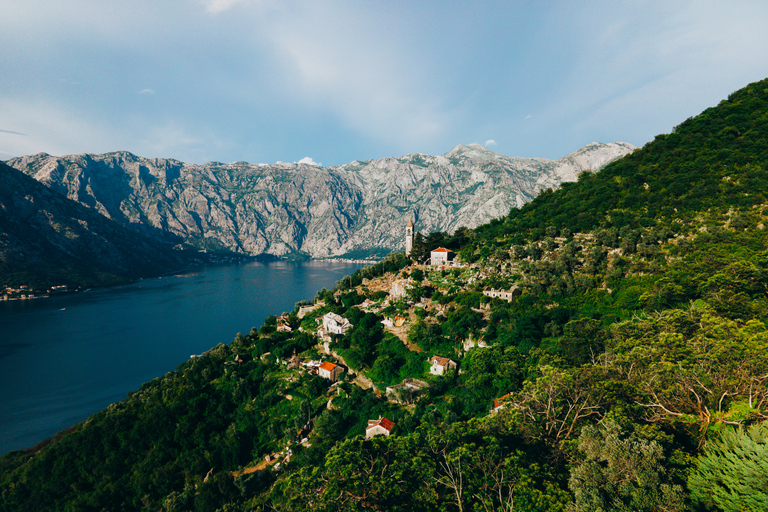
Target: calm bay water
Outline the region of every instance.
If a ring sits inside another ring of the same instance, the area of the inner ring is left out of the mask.
[[[297,301],[313,299],[319,289],[333,287],[336,281],[360,268],[361,264],[334,262],[275,262],[271,263],[253,263],[208,268],[196,273],[141,281],[130,285],[30,301],[0,302],[0,453],[30,447],[117,401],[142,384],[173,370],[193,354],[199,354],[222,342],[230,343],[238,332],[246,334],[254,327],[260,327],[267,316],[292,310]]]

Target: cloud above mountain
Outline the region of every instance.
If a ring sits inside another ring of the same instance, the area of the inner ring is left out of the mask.
[[[553,4],[498,0],[472,5],[438,2],[355,2],[348,0],[278,2],[274,0],[176,0],[137,4],[130,9],[115,1],[75,0],[69,2],[8,0],[0,22],[1,105],[4,131],[29,134],[24,138],[0,131],[0,154],[100,152],[126,148],[138,154],[173,157],[188,161],[296,161],[308,153],[327,164],[417,152],[439,154],[462,142],[495,140],[494,150],[509,155],[551,158],[592,141],[626,140],[638,146],[764,74],[768,66],[768,5],[747,0],[722,4],[713,0],[616,4],[606,0]]]

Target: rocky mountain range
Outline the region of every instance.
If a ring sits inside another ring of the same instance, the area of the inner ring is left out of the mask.
[[[440,157],[413,153],[404,157],[352,162],[341,166],[321,167],[300,163],[267,165],[242,162],[195,165],[171,159],[139,157],[127,152],[73,155],[58,157],[42,153],[8,160],[8,164],[58,192],[131,229],[175,243],[184,242],[200,249],[226,250],[249,255],[300,256],[316,258],[380,254],[403,248],[403,227],[410,217],[419,231],[426,233],[437,231],[452,232],[459,227],[474,227],[507,214],[512,207],[520,207],[542,191],[576,179],[582,171],[595,171],[637,148],[621,142],[611,144],[593,143],[558,160],[515,158],[495,153],[478,144],[460,145]]]
[[[169,245],[158,240],[127,229],[90,208],[84,206],[45,186],[15,169],[0,162],[0,285],[27,285],[36,290],[63,284],[89,286],[117,283],[143,276],[178,271],[192,262],[193,255],[175,250]]]

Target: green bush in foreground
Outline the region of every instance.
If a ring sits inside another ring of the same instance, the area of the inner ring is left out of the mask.
[[[723,431],[719,438],[711,441],[705,446],[703,455],[698,458],[695,470],[688,479],[692,497],[710,509],[716,507],[725,511],[763,511],[768,509],[768,421],[745,429],[730,429]]]

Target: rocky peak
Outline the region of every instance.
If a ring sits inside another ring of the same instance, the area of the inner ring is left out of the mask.
[[[171,239],[179,237],[200,248],[223,249],[255,255],[266,253],[275,255],[304,254],[315,258],[402,250],[404,225],[412,216],[417,232],[452,231],[461,226],[473,227],[508,214],[510,208],[523,206],[542,190],[575,180],[581,171],[594,171],[635,149],[626,143],[603,144],[593,143],[559,160],[513,158],[498,154],[478,144],[459,145],[440,157],[415,153],[403,157],[354,162],[329,168],[288,162],[271,165],[242,163],[194,165],[163,158],[146,159],[123,151],[97,155],[74,155],[58,157],[42,154],[9,160],[9,164],[77,201],[130,228]]]

